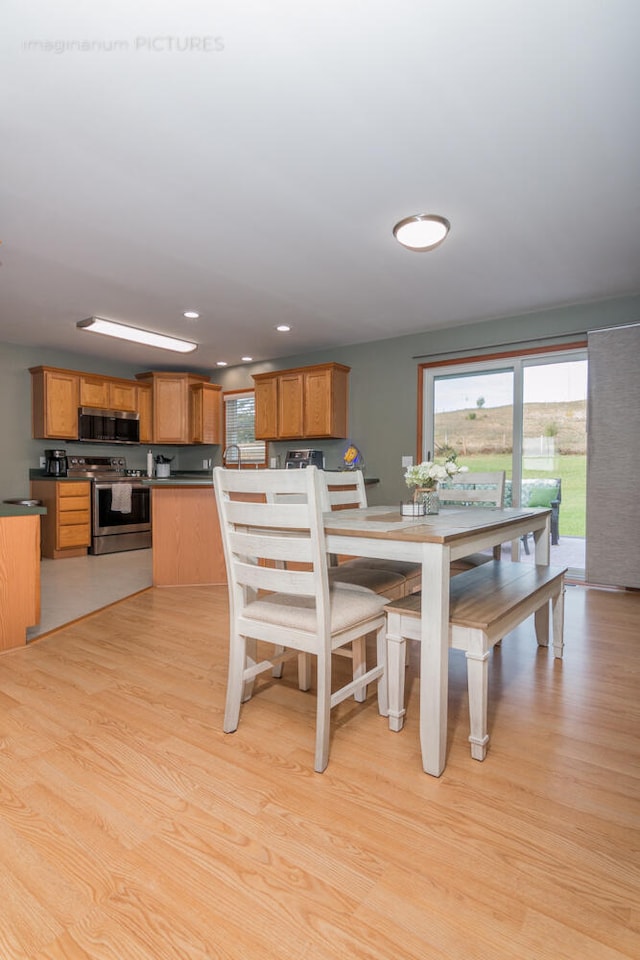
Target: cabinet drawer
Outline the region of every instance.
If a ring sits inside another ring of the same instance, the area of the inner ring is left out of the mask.
[[[90,483],[81,481],[79,482],[64,482],[59,484],[57,491],[60,502],[67,499],[72,498],[86,497],[88,501],[90,493]]]
[[[60,526],[66,526],[80,524],[88,525],[90,521],[90,515],[88,510],[70,510],[60,514],[59,521]]]
[[[90,542],[90,524],[79,523],[67,526],[61,524],[58,530],[58,548],[61,549],[72,547],[77,547],[88,546]]]

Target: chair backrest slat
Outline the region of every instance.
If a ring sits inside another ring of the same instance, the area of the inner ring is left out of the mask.
[[[352,471],[332,472],[324,471],[321,476],[323,492],[323,511],[327,512],[337,509],[367,507],[366,489],[361,469]]]
[[[496,471],[494,472],[466,472],[455,475],[445,482],[440,484],[438,492],[441,503],[486,504],[502,507],[504,502],[505,471]]]

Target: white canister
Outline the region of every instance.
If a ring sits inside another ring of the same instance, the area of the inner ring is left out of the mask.
[[[170,478],[170,463],[156,463],[156,478]]]

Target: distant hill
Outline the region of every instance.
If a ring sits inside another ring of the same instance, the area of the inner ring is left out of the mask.
[[[436,414],[436,457],[444,447],[451,447],[460,455],[483,453],[501,453],[512,452],[512,405],[498,407],[484,408],[473,407]],[[525,404],[524,411],[525,438],[553,437],[555,442],[555,454],[586,454],[586,401],[569,401],[561,403],[537,403]]]

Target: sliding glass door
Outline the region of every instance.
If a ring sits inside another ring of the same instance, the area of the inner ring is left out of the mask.
[[[475,471],[505,470],[507,479],[506,505],[550,506],[552,510],[553,562],[565,562],[576,576],[584,576],[586,471],[586,404],[587,366],[586,351],[562,352],[424,367],[423,459],[429,454],[439,459],[454,451],[460,463]],[[524,560],[528,559],[529,543],[522,545]]]

